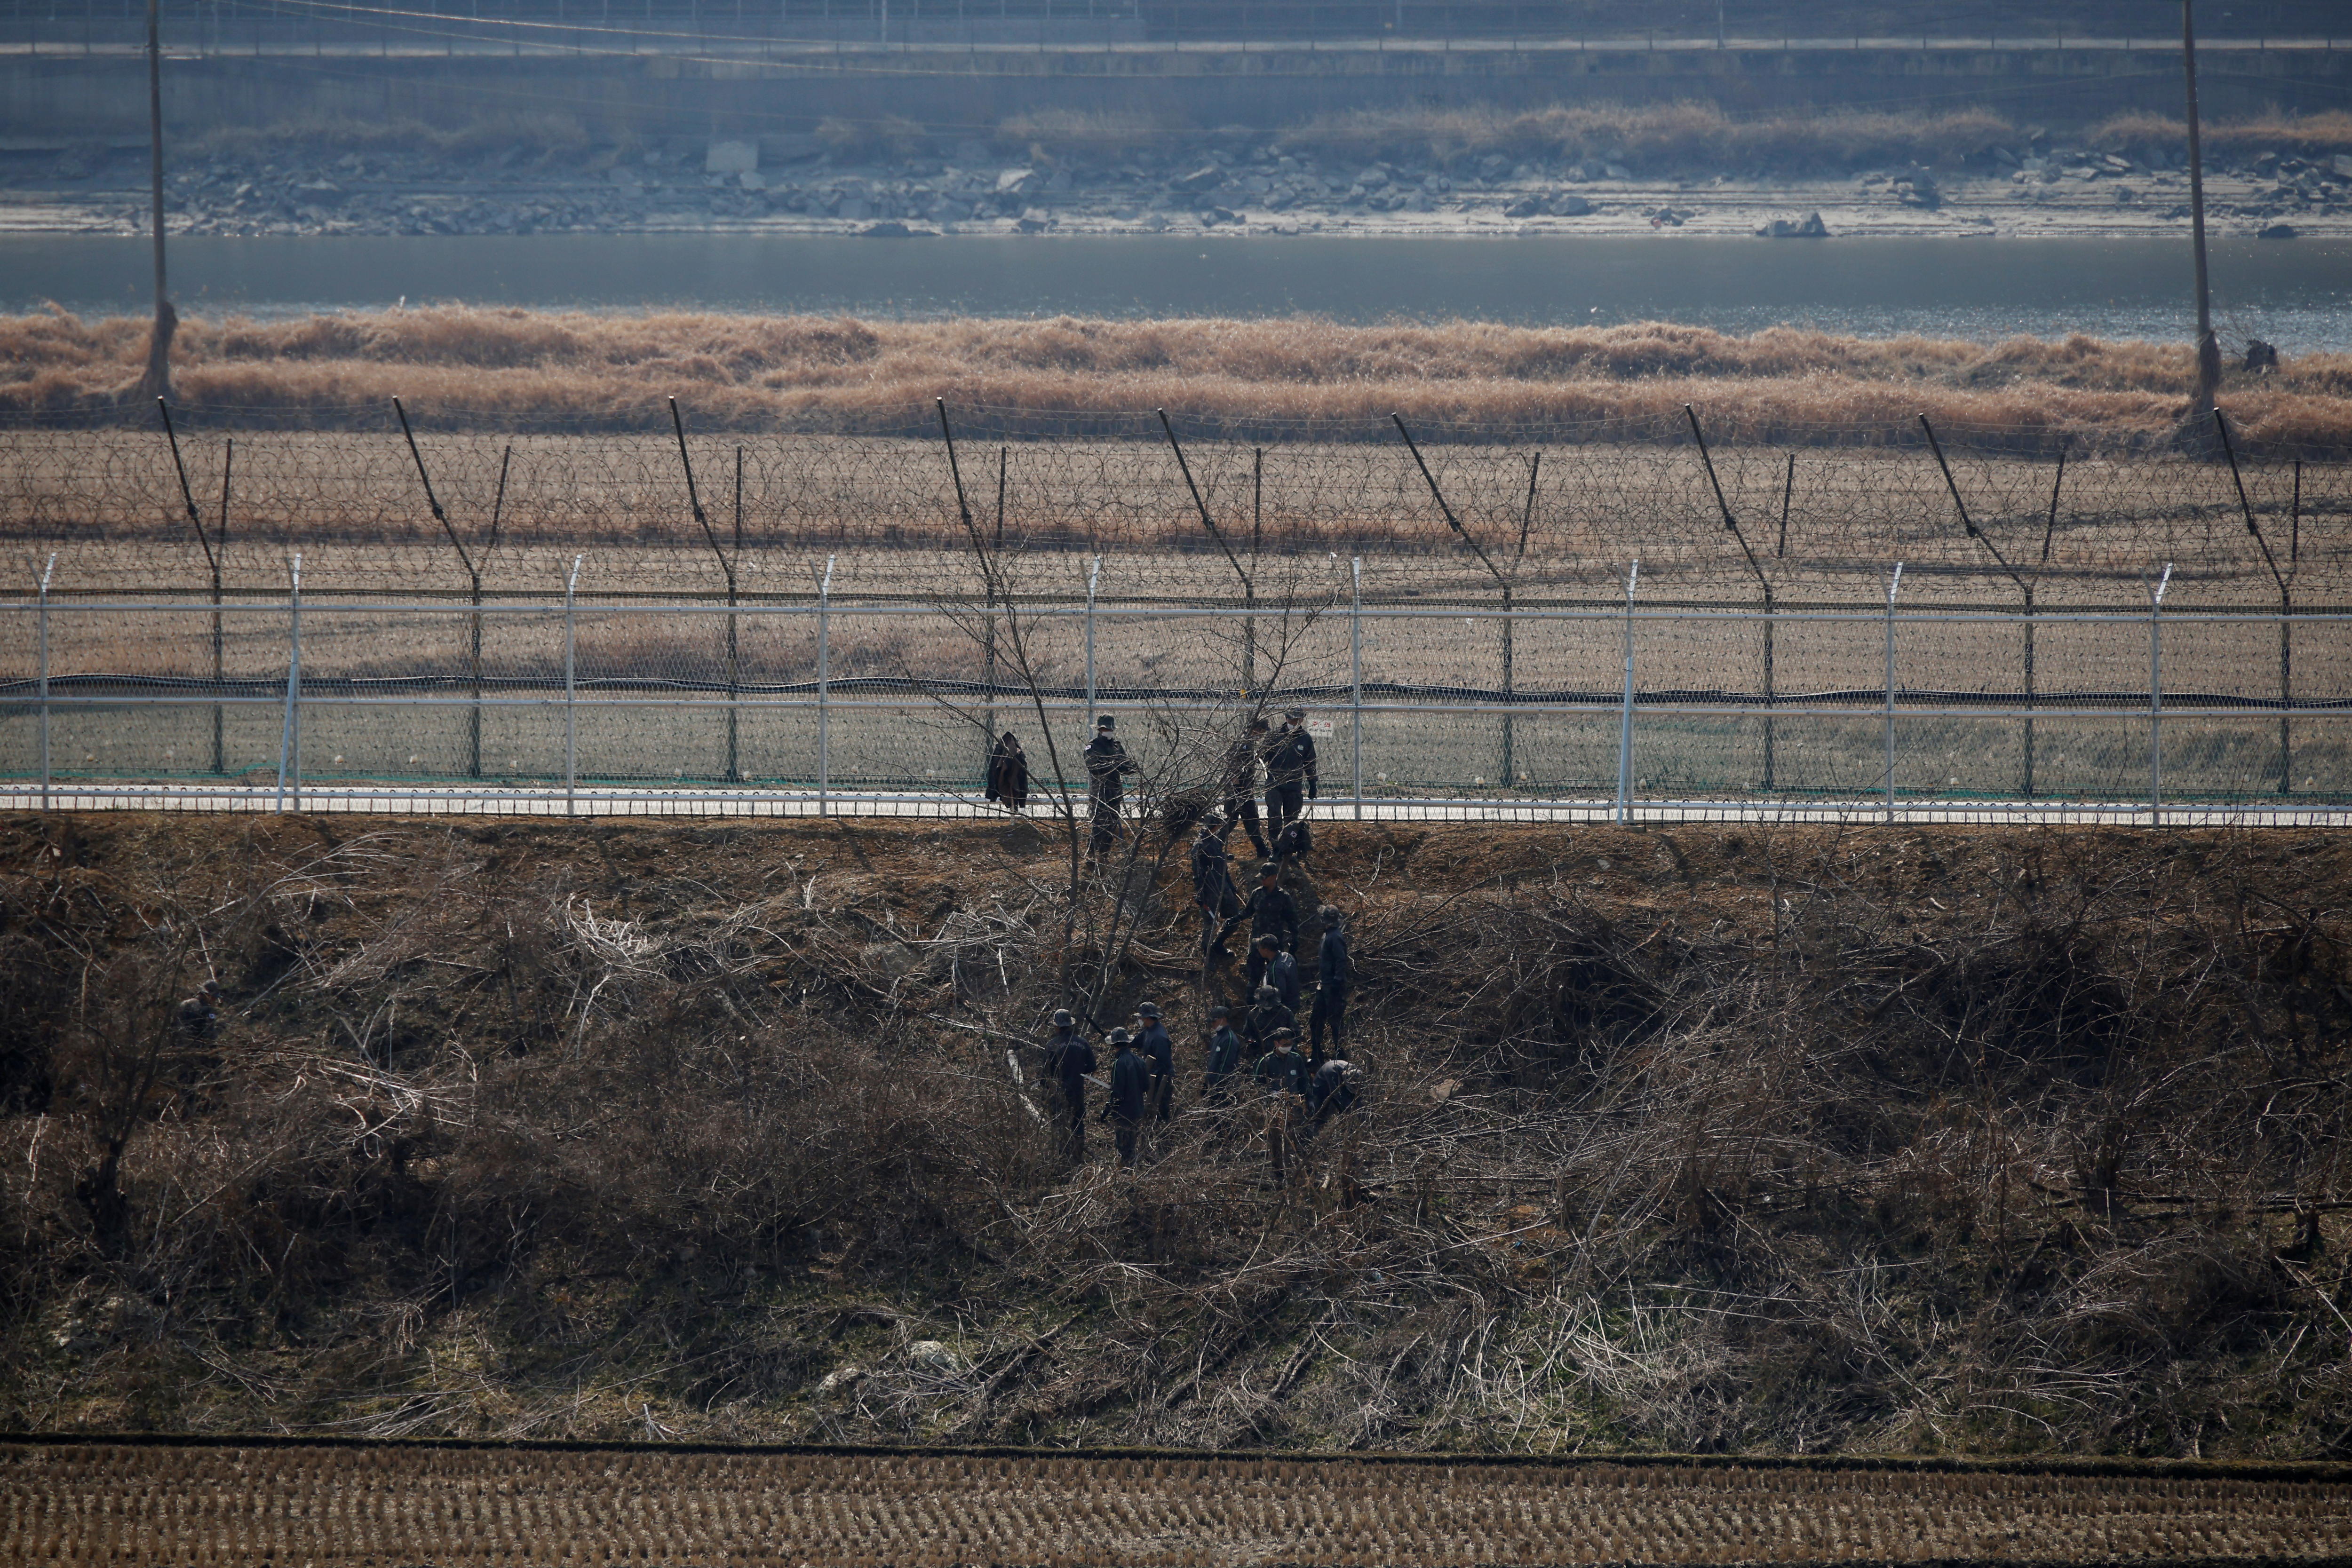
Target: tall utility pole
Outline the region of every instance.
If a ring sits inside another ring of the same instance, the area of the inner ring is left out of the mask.
[[[155,282],[155,319],[152,334],[147,365],[138,390],[142,400],[169,397],[170,347],[177,327],[176,313],[169,299],[166,283],[163,133],[160,78],[160,41],[159,0],[147,0],[147,46],[150,83],[152,245]]]
[[[2197,312],[2197,379],[2192,406],[2182,432],[2189,441],[2201,447],[2210,444],[2215,398],[2222,377],[2219,346],[2212,329],[2207,251],[2192,0],[2182,0],[2182,26]]]

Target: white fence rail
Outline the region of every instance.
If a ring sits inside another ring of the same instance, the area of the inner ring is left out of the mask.
[[[2160,573],[2137,606],[2017,612],[1905,603],[1897,569],[1880,605],[1648,605],[1629,570],[1621,601],[1371,603],[1353,586],[1282,603],[1106,601],[1090,594],[972,601],[836,600],[827,574],[790,601],[583,601],[575,591],[501,601],[303,594],[153,602],[32,594],[0,608],[0,800],[16,805],[517,812],[956,816],[979,813],[988,744],[1006,727],[1024,734],[1040,791],[1084,803],[1078,749],[1097,714],[1116,713],[1150,793],[1194,788],[1250,713],[1305,706],[1320,749],[1321,812],[1370,820],[1820,819],[2335,822],[2352,800],[2352,614],[2166,608]]]

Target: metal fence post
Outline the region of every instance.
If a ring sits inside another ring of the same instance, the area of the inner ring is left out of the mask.
[[[1362,716],[1361,631],[1362,627],[1361,588],[1361,558],[1351,558],[1350,678],[1351,691],[1351,764],[1354,820],[1363,820],[1361,725]]]
[[[2149,712],[2150,732],[2149,755],[2149,797],[2150,826],[2159,826],[2161,821],[2161,775],[2160,730],[2162,694],[2160,668],[2160,608],[2172,570],[2173,563],[2167,561],[2158,580],[2149,592]]]
[[[1087,700],[1087,733],[1091,736],[1096,717],[1097,699],[1096,659],[1096,607],[1101,557],[1097,554],[1092,558],[1087,582],[1085,617],[1085,668]]]
[[[565,591],[564,667],[566,814],[576,814],[576,581],[583,557],[576,554],[567,575]]]
[[[1635,691],[1635,655],[1633,614],[1639,567],[1637,559],[1631,563],[1626,586],[1624,629],[1624,669],[1616,809],[1616,819],[1620,825],[1630,824],[1631,762]]]
[[[299,733],[300,644],[299,623],[301,556],[299,551],[291,557],[289,602],[289,658],[281,730],[281,742],[275,810],[285,811],[289,778],[292,781],[294,808],[300,810]]]
[[[829,815],[829,598],[835,557],[829,556],[819,587],[818,635],[818,802],[820,815]]]
[[[50,583],[57,557],[53,550],[48,557],[39,580],[39,604],[37,620],[38,669],[38,740],[42,810],[49,809],[51,802],[51,739],[50,735],[48,606]]]
[[[1893,569],[1886,591],[1885,612],[1885,821],[1891,825],[1895,821],[1896,794],[1895,773],[1895,712],[1896,664],[1895,612],[1903,565],[1900,561]]]

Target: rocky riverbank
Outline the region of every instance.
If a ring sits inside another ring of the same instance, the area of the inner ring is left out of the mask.
[[[1881,235],[2148,235],[2182,232],[2189,219],[2187,175],[2165,151],[2106,152],[2032,131],[1945,166],[1906,165],[1798,175],[1764,169],[1643,171],[1609,159],[1515,159],[1501,153],[1360,162],[1287,144],[1281,134],[1179,139],[1159,150],[1093,156],[964,141],[940,155],[891,156],[827,150],[812,136],[732,141],[679,138],[642,144],[438,154],[285,144],[195,158],[170,173],[166,197],[173,233],[219,235],[616,233],[697,230],[917,235],[971,233],[1461,234],[1677,232],[1798,238]],[[144,160],[138,148],[0,151],[0,232],[137,233],[147,225]],[[2220,235],[2352,238],[2352,156],[2263,152],[2228,160],[2208,173],[2209,216]]]

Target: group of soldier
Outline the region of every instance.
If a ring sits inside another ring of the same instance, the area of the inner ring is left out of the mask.
[[[1207,1104],[1235,1107],[1254,1096],[1265,1113],[1265,1141],[1277,1184],[1295,1167],[1302,1140],[1358,1102],[1363,1071],[1349,1059],[1344,1037],[1353,974],[1347,928],[1338,908],[1322,904],[1313,965],[1314,988],[1305,1050],[1297,1025],[1307,981],[1297,955],[1304,925],[1296,897],[1281,884],[1286,864],[1303,865],[1313,846],[1307,805],[1320,796],[1317,753],[1304,708],[1291,707],[1277,727],[1257,715],[1222,756],[1216,789],[1198,806],[1189,866],[1200,921],[1203,980],[1231,960],[1228,941],[1245,924],[1250,943],[1243,957],[1244,1007],[1215,1006],[1207,1014],[1199,1098]],[[1113,1056],[1102,1079],[1103,1063],[1070,1010],[1057,1010],[1045,1049],[1045,1079],[1059,1098],[1057,1121],[1067,1158],[1083,1159],[1088,1085],[1101,1082],[1119,1163],[1133,1166],[1147,1125],[1173,1119],[1177,1054],[1159,1006],[1146,1001],[1135,1009],[1134,1029],[1112,1028],[1101,1039]],[[1126,781],[1141,771],[1118,737],[1116,717],[1104,715],[1084,751],[1090,804],[1087,862],[1092,867],[1125,836]],[[1026,758],[1009,731],[996,742],[988,776],[988,798],[1016,812],[1026,803]],[[1239,892],[1226,842],[1238,826],[1258,856],[1255,888]]]
[[[1280,1186],[1297,1166],[1303,1142],[1328,1122],[1355,1108],[1364,1078],[1335,1030],[1328,1054],[1318,1045],[1312,1054],[1300,1051],[1297,1030],[1272,986],[1262,986],[1260,1001],[1237,1026],[1234,1009],[1222,1004],[1208,1010],[1198,1099],[1206,1108],[1241,1110],[1253,1102],[1263,1113],[1264,1133],[1274,1179]],[[1104,1109],[1121,1167],[1136,1166],[1147,1126],[1174,1120],[1178,1073],[1174,1043],[1157,1004],[1145,1000],[1134,1009],[1135,1029],[1113,1028],[1103,1038],[1113,1055],[1106,1076],[1096,1078],[1103,1064],[1070,1009],[1055,1010],[1044,1051],[1045,1078],[1058,1101],[1055,1120],[1066,1159],[1074,1164],[1085,1159],[1087,1091],[1099,1081],[1106,1092]]]

